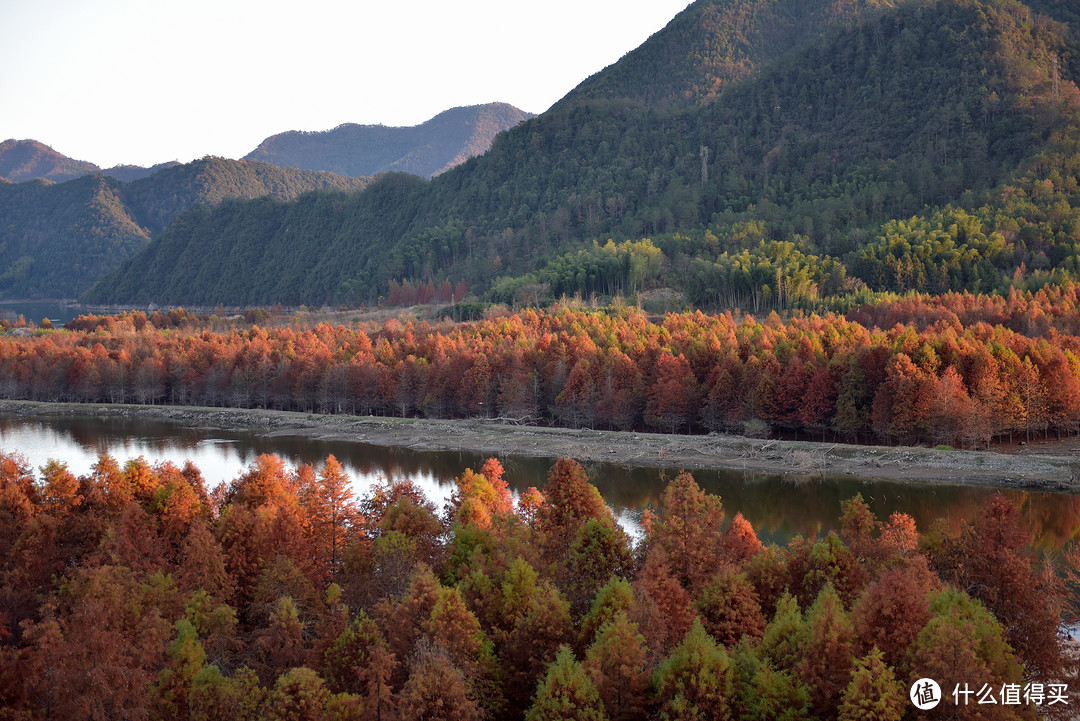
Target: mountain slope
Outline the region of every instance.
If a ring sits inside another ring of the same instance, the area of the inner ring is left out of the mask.
[[[263,161],[286,167],[328,171],[351,177],[371,176],[381,172],[402,171],[426,177],[432,177],[486,151],[497,134],[533,116],[503,102],[450,109],[420,125],[409,127],[345,124],[326,132],[303,132],[293,131],[272,136],[263,141],[246,159]]]
[[[89,175],[58,184],[38,180],[22,183],[0,183],[0,250],[0,297],[13,298],[51,297],[70,298],[89,287],[102,273],[146,246],[150,239],[148,232],[134,221],[120,199],[120,181],[98,175]]]
[[[229,199],[214,207],[200,204],[181,214],[154,243],[151,252],[141,253],[106,275],[83,299],[92,303],[129,303],[190,304],[217,297],[235,305],[282,303],[293,304],[333,298],[344,278],[358,274],[369,255],[359,252],[357,238],[400,236],[408,231],[413,220],[412,209],[426,189],[426,182],[412,174],[396,173],[381,175],[363,194],[323,190],[309,193],[289,204],[270,197],[253,200]]]
[[[103,175],[125,182],[129,182],[149,177],[162,170],[182,165],[177,161],[168,161],[147,167],[132,165],[120,165],[111,167],[101,171]]]
[[[279,167],[265,162],[207,157],[190,163],[166,167],[148,177],[135,180],[123,186],[123,199],[139,223],[155,234],[167,226],[178,213],[198,203],[214,205],[228,198],[256,198],[271,196],[280,200],[292,200],[315,189],[362,190],[371,182],[369,178],[346,177],[328,172]]]
[[[802,43],[821,39],[828,28],[862,22],[874,16],[873,10],[896,6],[900,0],[805,0],[798,2],[783,0],[697,0],[645,43],[609,67],[585,80],[563,99],[562,103],[605,100],[630,101],[655,108],[685,108],[715,100],[732,83],[750,76],[759,68],[777,59]]]
[[[0,182],[0,297],[13,298],[53,297],[74,298],[89,289],[105,271],[114,268],[150,242],[151,234],[168,225],[177,214],[196,204],[215,204],[227,198],[252,198],[269,195],[288,201],[313,190],[327,188],[356,191],[366,187],[370,180],[346,178],[327,173],[278,168],[269,164],[208,158],[186,164],[165,168],[152,176],[128,184],[97,173],[61,183],[37,180],[24,183]]]
[[[97,172],[101,169],[92,163],[72,159],[35,140],[18,140],[11,139],[0,142],[0,177],[17,183],[35,179],[45,179],[60,182]]]
[[[233,293],[226,278],[234,272],[211,253],[226,219],[207,216],[165,231],[138,260],[95,289],[94,300],[149,298],[166,280],[183,293],[171,302],[372,302],[396,280],[466,279],[472,287],[486,287],[497,275],[534,271],[555,254],[592,239],[698,235],[707,224],[714,240],[696,249],[668,242],[674,253],[715,264],[726,251],[768,254],[774,242],[835,269],[840,266],[826,256],[850,253],[888,221],[989,191],[1037,165],[1045,166],[1077,140],[1079,97],[1070,68],[1075,54],[1067,28],[1012,1],[938,0],[872,8],[859,22],[842,22],[725,87],[713,101],[683,107],[646,108],[638,98],[573,99],[499,137],[489,152],[399,197],[385,193],[378,202],[394,223],[366,225],[352,237],[340,213],[357,212],[374,202],[296,205],[247,241],[267,250],[286,240],[285,224],[334,238],[335,254],[321,259],[319,286],[297,286],[286,296],[274,296],[281,286],[248,287]],[[714,0],[722,9],[754,5],[761,13],[780,0]],[[686,80],[674,77],[664,97],[677,97]],[[194,264],[177,268],[169,259],[188,252]],[[244,212],[242,204],[229,209],[229,223],[238,223]],[[668,254],[674,268],[686,270],[686,262]]]

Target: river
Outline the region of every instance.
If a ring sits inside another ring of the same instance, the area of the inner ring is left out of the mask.
[[[478,470],[486,456],[462,451],[419,451],[347,441],[330,441],[304,436],[263,436],[246,432],[189,428],[171,422],[90,417],[38,418],[0,415],[0,452],[20,453],[35,470],[51,459],[62,461],[77,475],[87,473],[101,452],[113,455],[120,463],[141,456],[152,462],[195,463],[210,486],[233,479],[250,466],[260,454],[273,452],[292,464],[319,463],[329,454],[335,455],[351,477],[358,497],[382,478],[410,477],[440,507],[453,490],[453,481],[467,466]],[[825,534],[836,525],[842,501],[860,492],[878,518],[885,521],[894,510],[910,514],[924,532],[936,518],[945,518],[953,528],[976,515],[980,506],[999,490],[977,486],[864,480],[849,476],[806,479],[730,470],[695,470],[694,477],[708,491],[721,496],[729,518],[741,511],[763,540],[784,544],[795,535]],[[673,477],[678,470],[603,464],[585,464],[588,475],[628,531],[638,534],[641,510],[656,505],[667,477]],[[1057,549],[1080,532],[1080,505],[1074,495],[1045,492],[1004,490],[1018,506],[1037,547],[1045,551]],[[516,493],[534,485],[541,489],[552,464],[551,459],[500,455],[509,485]]]

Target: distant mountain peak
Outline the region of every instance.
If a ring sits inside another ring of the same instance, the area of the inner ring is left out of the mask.
[[[0,143],[0,176],[14,182],[21,182],[37,178],[61,182],[92,173],[100,172],[100,168],[95,164],[70,158],[39,141],[31,139],[9,139]]]
[[[290,131],[270,136],[244,158],[307,170],[324,170],[351,177],[367,177],[383,172],[401,171],[430,178],[487,151],[496,135],[534,116],[505,103],[490,103],[446,110],[420,125],[405,127],[345,123],[327,131]]]
[[[697,0],[641,45],[613,64],[586,79],[563,99],[560,104],[587,101],[618,100],[663,109],[677,109],[711,102],[731,83],[744,79],[800,44],[820,37],[831,26],[860,23],[870,13],[898,5],[903,0],[799,0],[795,2],[771,0]]]

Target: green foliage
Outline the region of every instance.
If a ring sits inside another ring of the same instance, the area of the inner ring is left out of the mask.
[[[787,49],[817,37],[833,25],[849,25],[862,19],[864,8],[834,0],[810,0],[794,3],[741,0],[700,0],[692,4],[645,44],[627,55],[614,65],[584,81],[561,102],[567,104],[595,101],[628,101],[639,104],[673,109],[714,102],[730,84],[752,75],[755,70],[778,58]],[[862,6],[872,8],[896,5],[895,0],[873,0]]]
[[[342,281],[364,272],[367,264],[377,264],[374,255],[353,253],[355,237],[378,238],[402,234],[411,218],[410,205],[426,184],[417,177],[402,174],[382,176],[364,194],[354,195],[331,191],[310,192],[291,205],[269,197],[250,201],[226,200],[214,208],[199,205],[182,214],[153,243],[148,254],[141,255],[112,273],[84,298],[90,302],[110,302],[121,298],[170,303],[184,299],[211,304],[247,298],[242,304],[263,305],[278,303],[295,304],[333,296]],[[406,266],[384,266],[394,278],[413,275]],[[243,269],[242,273],[219,274],[223,268]],[[210,267],[204,262],[211,257],[217,259]]]
[[[322,679],[311,669],[304,667],[296,667],[279,677],[268,697],[264,711],[260,718],[265,721],[321,721],[329,696]]]
[[[190,163],[166,167],[148,177],[127,183],[99,175],[90,175],[59,184],[43,181],[0,185],[0,281],[0,297],[78,297],[106,272],[123,263],[149,244],[151,235],[168,225],[181,211],[197,204],[216,204],[227,198],[253,198],[269,195],[288,201],[316,188],[362,189],[368,181],[340,177],[325,173],[278,168],[264,163],[236,161],[210,157]]]
[[[774,667],[783,670],[793,669],[804,654],[804,650],[809,634],[809,628],[799,609],[797,599],[789,593],[785,592],[777,604],[775,616],[766,628],[758,650],[759,656],[770,661]]]
[[[587,647],[594,642],[596,635],[600,628],[610,621],[619,613],[628,613],[633,605],[634,601],[633,591],[629,583],[625,578],[618,576],[613,576],[598,591],[592,601],[590,609],[581,621],[580,646]]]
[[[658,667],[654,679],[654,686],[660,706],[660,718],[665,720],[703,718],[723,720],[732,718],[731,701],[734,689],[734,666],[723,646],[718,644],[705,630],[700,620],[696,618],[684,639]]]
[[[0,184],[0,215],[4,220],[0,225],[0,297],[74,297],[88,289],[97,278],[146,246],[150,239],[148,231],[135,222],[124,209],[119,181],[98,176],[88,176],[60,184],[38,181],[16,184]]]
[[[896,679],[893,669],[883,662],[883,653],[875,648],[863,658],[855,660],[855,670],[844,694],[839,709],[838,721],[899,721],[907,707],[904,684]]]
[[[8,139],[0,143],[0,178],[6,179],[14,183],[19,183],[35,179],[41,179],[57,182],[61,182],[100,171],[99,167],[89,162],[74,160],[37,141]]]
[[[526,721],[602,721],[608,718],[596,687],[579,663],[568,646],[562,646],[538,688],[533,705],[525,715]]]
[[[258,716],[258,711],[266,695],[266,690],[260,686],[256,675],[250,668],[242,667],[232,676],[225,676],[217,666],[206,666],[195,675],[188,693],[188,707],[191,721],[254,721]]]
[[[748,640],[744,640],[734,651],[733,658],[735,669],[735,694],[733,702],[738,719],[768,721],[797,721],[810,718],[810,697],[807,685],[794,676],[790,670],[778,669],[767,659],[759,660]]]
[[[704,587],[693,603],[705,628],[714,639],[728,647],[736,646],[742,638],[748,638],[755,642],[762,638],[766,623],[759,606],[756,593],[744,574],[730,567],[722,567]]]
[[[326,651],[323,661],[323,675],[332,691],[357,693],[363,690],[357,669],[365,669],[370,663],[373,650],[386,644],[375,622],[362,612],[357,619],[352,620],[348,626]]]
[[[547,264],[537,276],[542,282],[546,282],[551,296],[572,295],[588,296],[593,293],[610,296],[622,294],[628,296],[656,283],[660,273],[663,254],[647,238],[639,241],[624,241],[618,245],[610,239],[603,247],[594,241],[591,248],[557,257]]]
[[[183,219],[91,295],[96,301],[376,303],[397,282],[463,278],[474,288],[491,288],[493,301],[527,304],[565,293],[613,295],[661,283],[683,290],[694,303],[766,308],[804,307],[864,289],[998,287],[1020,267],[1018,282],[1036,285],[1080,271],[1076,147],[1080,94],[1073,83],[1073,35],[1048,17],[1069,17],[1066,11],[1037,18],[1022,4],[1005,2],[850,3],[701,0],[636,52],[546,113],[499,136],[489,152],[425,184],[385,177],[360,195],[304,200],[276,209],[258,200]]]

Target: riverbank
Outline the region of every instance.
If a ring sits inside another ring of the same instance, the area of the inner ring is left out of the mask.
[[[241,430],[265,436],[299,435],[334,440],[348,440],[420,450],[464,450],[487,454],[544,457],[570,457],[581,461],[684,469],[717,468],[788,474],[808,478],[830,475],[850,475],[863,478],[967,484],[1059,491],[1080,490],[1080,440],[1027,447],[1019,453],[851,445],[802,441],[760,440],[728,435],[680,435],[517,426],[480,420],[440,420],[307,414],[281,411],[171,406],[154,406],[0,401],[0,413],[42,417],[69,416],[163,420],[191,427]]]

